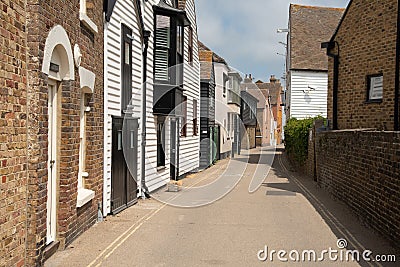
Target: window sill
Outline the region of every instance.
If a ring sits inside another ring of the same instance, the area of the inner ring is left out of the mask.
[[[94,198],[95,194],[96,193],[92,190],[81,188],[78,189],[77,204],[77,208],[79,208],[83,206]]]
[[[157,168],[157,172],[165,171],[166,169],[166,167],[164,166],[160,166],[158,167]]]
[[[79,16],[79,17],[82,23],[92,31],[92,32],[97,33],[98,33],[98,28],[94,22],[87,16],[88,15],[80,11]]]
[[[365,104],[378,103],[378,104],[383,102],[383,100],[381,99],[377,99],[375,100],[369,100],[365,101]]]

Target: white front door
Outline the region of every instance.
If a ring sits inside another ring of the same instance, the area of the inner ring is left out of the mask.
[[[47,235],[46,244],[50,244],[51,242],[55,241],[56,237],[56,214],[57,206],[56,208],[57,186],[57,164],[58,166],[57,157],[57,91],[57,85],[58,84],[54,83],[49,84],[48,107],[48,172],[47,195]]]

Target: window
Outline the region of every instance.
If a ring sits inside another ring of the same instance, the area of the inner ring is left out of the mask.
[[[193,66],[193,30],[190,26],[189,31],[189,36],[188,53],[188,59],[189,63]]]
[[[226,85],[229,80],[228,76],[224,73],[223,76],[223,97],[226,97]]]
[[[170,54],[170,45],[171,41],[170,30],[170,17],[158,15],[156,17],[155,41],[154,72],[156,80],[167,82],[169,81],[169,72],[170,58],[169,60]]]
[[[228,114],[228,118],[227,116],[228,121],[227,126],[228,135],[230,135],[231,129],[231,115],[233,114],[229,113]]]
[[[197,100],[194,99],[193,102],[193,134],[194,136],[198,135],[198,117],[197,108],[198,110]]]
[[[79,16],[82,23],[92,31],[92,32],[97,33],[98,31],[97,25],[89,18],[87,14],[88,4],[89,1],[87,0],[80,0],[80,9]],[[91,8],[93,4],[94,3],[90,3]]]
[[[165,165],[165,152],[164,148],[165,142],[165,126],[164,128],[165,123],[165,119],[163,118],[158,118],[157,127],[157,167],[164,167]]]
[[[185,96],[183,96],[182,109],[182,124],[181,131],[180,135],[184,137],[188,136],[187,135],[187,97]]]
[[[184,26],[182,21],[176,17],[170,15],[158,14],[155,17],[155,34],[154,63],[154,78],[156,83],[176,85],[181,85],[183,82],[183,67],[182,67],[184,56]]]
[[[383,75],[381,74],[377,74],[375,75],[371,75],[367,76],[367,102],[378,102],[382,101],[383,95]]]
[[[122,82],[121,93],[121,109],[122,113],[126,112],[130,103],[132,96],[132,40],[130,37],[133,31],[126,26],[122,24],[121,37],[121,41],[122,45],[121,48],[122,52],[121,54],[122,58],[121,67],[121,78]]]

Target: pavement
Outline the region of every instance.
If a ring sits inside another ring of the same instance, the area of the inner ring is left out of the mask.
[[[84,233],[63,251],[59,251],[46,262],[44,266],[227,266],[399,266],[400,256],[399,252],[385,240],[360,222],[344,203],[335,200],[323,190],[317,187],[312,179],[294,172],[283,153],[282,146],[275,151],[270,148],[259,148],[248,151],[233,159],[222,160],[210,168],[199,173],[190,175],[182,181],[181,190],[177,192],[167,192],[163,189],[154,194],[152,199],[140,200],[137,204],[114,216],[109,216],[102,222],[97,224]],[[366,250],[372,251],[371,259],[377,255],[396,255],[397,263],[389,263],[346,261],[346,252],[357,250],[362,254]],[[316,252],[315,262],[311,250]],[[334,260],[329,260],[329,250]],[[344,243],[346,249],[341,249]]]

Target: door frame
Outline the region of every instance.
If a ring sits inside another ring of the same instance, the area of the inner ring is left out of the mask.
[[[57,135],[58,137],[59,125],[58,121],[59,109],[59,104],[58,100],[59,96],[59,90],[60,84],[53,80],[49,80],[48,85],[48,169],[47,192],[47,200],[46,207],[47,211],[46,220],[46,245],[48,245],[56,240],[57,236],[57,208],[58,178],[59,174],[58,165],[58,155],[59,145]]]

